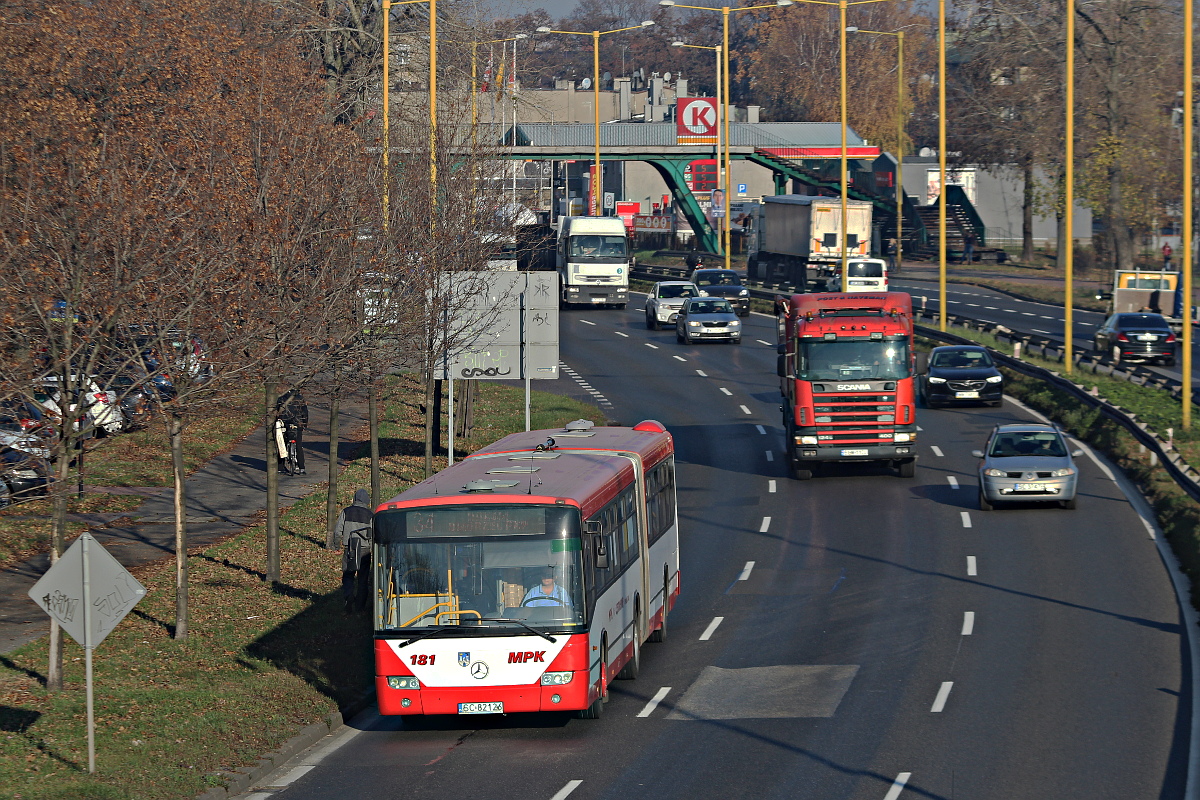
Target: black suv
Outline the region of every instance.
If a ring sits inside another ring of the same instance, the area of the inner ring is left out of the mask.
[[[749,289],[744,286],[738,273],[732,270],[712,268],[702,268],[693,271],[689,280],[697,286],[702,296],[718,297],[728,300],[739,317],[749,316]]]
[[[1155,362],[1168,366],[1174,366],[1176,362],[1176,337],[1162,315],[1148,312],[1118,313],[1109,317],[1094,336],[1094,349],[1101,352],[1108,352],[1114,361],[1129,360],[1143,360]]]

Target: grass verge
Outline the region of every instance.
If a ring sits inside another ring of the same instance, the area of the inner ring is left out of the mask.
[[[43,687],[48,645],[43,638],[0,659],[0,798],[18,800],[152,800],[191,797],[225,781],[222,774],[255,761],[310,724],[358,696],[371,684],[373,671],[369,620],[365,615],[343,616],[340,594],[340,557],[323,549],[325,534],[324,487],[290,507],[280,522],[283,583],[271,589],[263,583],[264,529],[257,525],[215,546],[193,552],[190,558],[190,637],[180,642],[170,638],[174,613],[173,561],[137,569],[134,574],[149,589],[147,596],[94,653],[98,773],[87,774],[83,652],[68,638],[65,648],[65,692],[49,692]],[[384,497],[397,492],[421,477],[423,428],[419,406],[423,391],[411,378],[400,377],[391,386],[381,418]],[[524,426],[522,390],[480,381],[474,436],[460,445],[466,453]],[[597,408],[537,391],[532,395],[534,427],[556,427],[575,418],[604,419]],[[365,454],[351,461],[338,480],[341,503],[348,504],[355,489],[369,485],[369,464]]]

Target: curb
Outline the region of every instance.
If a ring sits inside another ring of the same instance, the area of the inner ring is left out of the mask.
[[[375,702],[375,692],[372,688],[338,710],[328,713],[321,722],[311,724],[301,729],[299,733],[286,741],[276,750],[262,756],[255,764],[241,767],[231,772],[220,773],[220,777],[226,781],[225,787],[213,787],[196,796],[196,800],[228,800],[246,792],[294,757],[308,749],[329,735],[335,733],[345,726],[345,721],[353,718]]]

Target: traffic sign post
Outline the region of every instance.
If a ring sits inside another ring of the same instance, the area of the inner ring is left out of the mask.
[[[85,655],[89,772],[95,773],[95,733],[92,652],[145,595],[146,589],[106,550],[86,530],[52,567],[34,585],[28,593],[32,600],[57,622],[69,635],[84,647]]]

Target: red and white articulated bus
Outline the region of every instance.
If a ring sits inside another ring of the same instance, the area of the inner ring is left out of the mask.
[[[647,421],[632,427],[597,427],[582,419],[561,429],[512,434],[378,506],[374,524],[376,689],[381,714],[481,714],[573,710],[586,719],[600,717],[612,677],[636,678],[643,642],[664,640],[668,613],[679,593],[679,541],[672,437],[659,422]]]

